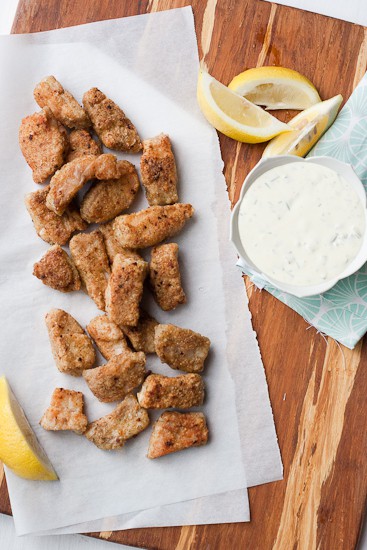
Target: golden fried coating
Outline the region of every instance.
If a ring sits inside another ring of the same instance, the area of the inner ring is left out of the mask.
[[[105,365],[83,372],[83,376],[93,394],[102,402],[112,402],[122,399],[133,390],[142,384],[146,373],[145,366],[146,359],[144,353],[140,352],[136,353],[131,351],[127,351],[119,355],[112,357]]]
[[[135,351],[142,351],[145,353],[155,353],[155,347],[154,341],[155,333],[155,328],[159,323],[141,308],[138,324],[134,327],[133,326],[121,325],[121,328],[123,332],[128,338]]]
[[[194,212],[193,207],[189,204],[176,203],[178,204],[163,206],[153,206],[147,209],[128,215],[122,215],[116,218],[114,224],[115,235],[123,247],[137,249],[156,245],[168,237],[175,235],[183,228],[187,220],[191,218]]]
[[[87,327],[88,332],[94,341],[104,358],[108,360],[115,356],[130,350],[122,331],[114,322],[109,319],[107,315],[100,315],[91,320]]]
[[[100,142],[93,139],[89,132],[86,130],[80,129],[82,130],[74,130],[70,133],[68,137],[69,143],[69,150],[68,154],[66,158],[66,162],[68,163],[78,158],[92,155],[97,156],[102,154],[102,148]]]
[[[39,262],[35,263],[33,269],[33,274],[45,284],[45,285],[62,292],[69,292],[80,289],[81,285],[79,274],[74,264],[65,251],[58,245],[54,245],[48,249]]]
[[[134,326],[138,325],[139,315],[139,306],[143,293],[143,284],[148,271],[148,264],[143,259],[137,260],[130,258],[126,258],[121,254],[116,255],[113,263],[111,275],[108,283],[105,296],[106,304],[106,311],[108,315],[116,324]]]
[[[156,352],[161,361],[169,365],[172,369],[176,369],[188,372],[201,372],[204,366],[204,362],[209,352],[210,342],[208,338],[188,329],[184,329],[170,324],[160,324],[155,329],[155,346]]]
[[[93,366],[96,358],[95,352],[91,341],[77,321],[71,315],[60,309],[52,309],[46,314],[45,319],[51,345],[52,352],[58,369],[62,372],[76,376],[80,376],[84,370],[89,369]]]
[[[46,204],[49,209],[61,216],[71,201],[77,193],[88,181],[94,177],[94,170],[96,157],[91,155],[80,158],[77,158],[66,164],[59,170],[54,175],[51,179],[50,186],[50,190],[47,197]]]
[[[143,185],[146,191],[146,195],[149,205],[167,205],[176,203],[178,201],[177,186],[177,174],[175,161],[169,136],[164,134],[161,134],[151,139],[143,140],[143,154],[141,158],[141,176]]]
[[[50,244],[54,244],[65,245],[69,240],[75,231],[81,231],[87,229],[87,224],[80,216],[72,202],[62,215],[63,216],[59,216],[47,208],[46,203],[47,197],[49,190],[49,186],[39,190],[28,194],[25,198],[25,205],[32,219],[36,231],[40,238]]]
[[[140,405],[145,408],[159,409],[168,408],[187,408],[202,405],[204,398],[204,385],[202,377],[197,374],[187,374],[176,377],[169,377],[157,374],[152,374],[146,378],[140,391],[137,396]]]
[[[105,311],[105,294],[107,286],[107,281],[110,274],[110,268],[102,234],[97,230],[87,233],[80,233],[72,238],[69,245],[71,254],[88,294],[94,301],[99,309]]]
[[[151,254],[151,261],[149,266],[150,282],[155,298],[159,306],[165,311],[169,311],[175,309],[178,305],[186,303],[186,296],[181,284],[181,279],[178,258],[178,253],[179,247],[175,242],[158,246],[153,248]]]
[[[82,218],[91,223],[101,223],[112,219],[117,215],[129,208],[134,200],[139,187],[139,179],[135,167],[130,162],[122,160],[117,162],[117,167],[121,177],[116,179],[104,180],[95,183],[84,196],[81,206],[80,211]]]
[[[190,413],[164,412],[154,424],[152,433],[150,439],[147,457],[153,459],[191,447],[205,445],[208,440],[208,430],[203,413]]]
[[[83,408],[84,404],[83,399],[83,395],[81,392],[60,388],[56,388],[52,394],[50,407],[45,412],[40,421],[40,425],[46,430],[50,430],[54,431],[61,430],[72,430],[79,434],[84,433],[87,427],[88,421],[86,416],[83,412]]]
[[[111,450],[121,448],[127,440],[135,436],[145,429],[149,424],[150,420],[147,411],[141,408],[133,395],[128,395],[111,413],[89,424],[85,436],[98,447],[105,450]]]
[[[66,130],[62,126],[52,115],[51,110],[46,107],[40,111],[23,119],[19,131],[19,144],[24,157],[33,172],[33,180],[37,183],[43,183],[59,169],[63,165],[68,146],[68,142]]]
[[[120,175],[119,162],[115,156],[109,154],[96,156],[90,155],[81,158],[77,158],[62,167],[51,179],[49,192],[46,203],[48,208],[60,216],[62,215],[70,202],[81,188],[91,179],[96,178],[100,180],[105,179],[117,179]]]
[[[96,133],[104,145],[109,148],[126,152],[139,152],[142,148],[142,143],[135,127],[126,116],[119,106],[110,99],[97,88],[93,88],[84,94],[83,99],[83,105],[91,120]]]
[[[34,98],[40,107],[49,107],[55,118],[60,122],[69,128],[75,128],[79,129],[91,127],[91,123],[85,111],[71,94],[63,88],[61,84],[56,80],[54,76],[48,76],[38,83],[34,90]]]
[[[103,154],[96,157],[91,155],[76,159],[63,166],[52,178],[50,184],[50,190],[46,200],[47,207],[58,215],[62,215],[68,205],[80,189],[91,179],[95,178],[100,180],[109,179],[116,179],[120,176],[119,162],[115,156],[111,154]]]
[[[114,222],[113,221],[100,225],[99,229],[103,235],[106,249],[109,259],[110,263],[112,264],[114,259],[117,254],[120,254],[127,258],[132,258],[136,260],[142,259],[138,252],[132,249],[125,248],[121,246],[115,235],[115,232],[113,226]]]

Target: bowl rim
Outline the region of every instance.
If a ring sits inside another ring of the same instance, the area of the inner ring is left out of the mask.
[[[238,201],[232,211],[230,222],[230,236],[229,240],[233,244],[243,266],[249,269],[256,275],[279,290],[286,292],[300,298],[321,294],[332,288],[339,281],[355,273],[367,260],[367,194],[361,181],[350,164],[344,162],[329,156],[318,156],[306,158],[290,155],[278,155],[280,156],[268,157],[260,160],[256,165],[249,173],[244,180]],[[244,250],[239,234],[238,223],[238,216],[241,203],[247,191],[255,180],[264,173],[278,166],[293,163],[293,162],[316,163],[341,173],[343,176],[353,187],[361,201],[365,215],[365,228],[361,247],[357,255],[348,265],[344,271],[328,281],[312,285],[292,285],[275,280],[265,274],[253,263]]]

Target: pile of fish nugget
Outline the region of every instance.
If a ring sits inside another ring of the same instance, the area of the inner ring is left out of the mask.
[[[41,110],[23,119],[19,131],[19,143],[24,157],[32,171],[34,183],[46,185],[26,196],[25,203],[38,236],[51,246],[34,265],[33,274],[44,284],[60,292],[85,291],[103,313],[92,319],[84,330],[70,314],[60,309],[50,309],[45,318],[55,365],[61,373],[83,377],[89,389],[100,402],[119,402],[111,413],[90,423],[84,414],[84,393],[57,387],[39,424],[46,430],[71,430],[86,437],[98,447],[105,450],[118,449],[149,426],[149,409],[188,409],[202,405],[204,400],[204,382],[201,374],[211,345],[208,338],[187,328],[160,323],[141,307],[144,284],[148,285],[161,309],[167,313],[186,303],[186,297],[180,276],[179,247],[175,242],[164,242],[179,233],[194,214],[193,206],[178,201],[176,164],[169,136],[164,134],[142,141],[133,123],[118,105],[97,88],[90,89],[83,96],[83,107],[52,75],[43,79],[34,89],[34,97]],[[167,410],[153,425],[147,456],[152,459],[195,446],[206,445],[209,431],[202,412],[182,412]],[[169,368],[185,372],[175,377],[151,373],[146,367],[146,355],[155,353]],[[134,164],[103,151],[103,147],[125,153],[142,153],[140,164],[141,183]],[[149,207],[138,212],[123,214],[132,204],[142,184]],[[95,345],[107,362],[97,367]],[[138,251],[152,246],[148,263]],[[86,186],[86,191],[78,202],[78,194]],[[90,224],[101,224],[91,230]]]

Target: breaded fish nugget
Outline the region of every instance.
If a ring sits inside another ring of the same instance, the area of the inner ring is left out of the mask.
[[[137,353],[129,351],[113,357],[105,365],[83,372],[83,376],[93,394],[102,402],[112,402],[122,399],[133,390],[142,384],[146,373],[145,366],[146,359],[145,354],[141,352]]]
[[[115,232],[113,227],[114,221],[113,221],[100,225],[99,229],[103,235],[106,249],[109,259],[110,263],[112,264],[114,259],[117,254],[120,254],[127,258],[132,258],[138,260],[142,259],[138,252],[132,249],[125,248],[121,246],[115,235]]]
[[[59,169],[63,165],[68,146],[68,142],[66,130],[62,126],[52,115],[51,110],[46,107],[45,108],[23,119],[19,131],[19,144],[24,157],[33,172],[33,180],[37,183],[43,183]]]
[[[83,399],[83,395],[81,392],[60,388],[56,388],[53,393],[51,399],[51,404],[45,412],[40,421],[40,425],[46,430],[50,430],[54,431],[61,430],[72,430],[79,434],[84,433],[87,427],[88,421],[86,416],[83,412],[83,408],[84,404]]]
[[[186,303],[186,296],[181,284],[181,279],[178,258],[178,253],[179,247],[175,242],[158,246],[153,248],[151,254],[151,259],[149,267],[150,281],[154,296],[159,306],[165,311],[169,311],[175,309],[178,305]]]
[[[83,99],[83,105],[91,120],[96,133],[104,145],[109,148],[126,152],[139,152],[142,148],[142,143],[135,127],[119,106],[110,99],[97,88],[93,88],[84,94]]]
[[[105,450],[111,450],[121,448],[127,440],[135,436],[145,429],[149,424],[150,420],[147,411],[141,408],[133,395],[128,395],[111,413],[89,424],[85,436],[98,447]]]
[[[159,409],[168,408],[187,408],[202,405],[204,398],[204,385],[202,377],[197,374],[187,374],[176,377],[169,377],[157,374],[151,374],[146,378],[140,391],[137,396],[140,405],[145,408]]]
[[[68,137],[69,143],[69,150],[68,154],[66,158],[66,162],[68,163],[78,158],[92,155],[97,156],[102,154],[102,148],[100,143],[93,139],[89,132],[86,130],[80,129],[82,130],[74,130],[70,133]]]
[[[177,234],[184,226],[187,220],[191,218],[194,212],[193,207],[189,204],[176,203],[178,204],[163,206],[153,206],[147,209],[128,215],[122,215],[116,218],[114,224],[115,235],[123,247],[137,249],[156,245],[165,239]]]
[[[107,281],[110,274],[110,268],[103,238],[100,231],[96,230],[89,233],[80,233],[72,238],[69,245],[71,254],[88,294],[94,301],[99,309],[105,311],[105,294],[107,286]]]
[[[209,352],[210,344],[210,340],[206,337],[199,334],[191,330],[178,327],[171,324],[160,324],[155,329],[155,344],[156,352],[161,361],[169,365],[172,369],[176,369],[188,372],[201,372],[204,366],[204,362]]]
[[[169,136],[164,134],[161,134],[151,139],[143,140],[143,154],[141,158],[141,176],[143,185],[146,191],[146,195],[149,205],[167,205],[176,203],[178,201],[177,186],[177,174],[175,161]]]
[[[101,315],[92,319],[86,328],[88,332],[94,341],[104,358],[108,360],[115,356],[130,350],[122,331],[114,322],[109,319],[107,315]]]
[[[153,459],[191,447],[205,445],[208,440],[208,430],[203,413],[190,413],[164,412],[154,424],[152,433],[150,439],[147,457]]]
[[[117,215],[129,208],[134,200],[139,187],[139,179],[134,165],[127,161],[117,161],[117,165],[120,175],[117,179],[103,180],[95,183],[84,196],[81,205],[80,211],[82,218],[91,223],[101,223],[112,219]]]
[[[55,118],[60,122],[69,128],[75,128],[79,129],[91,127],[91,123],[85,111],[71,94],[63,88],[61,84],[56,80],[54,76],[48,76],[40,81],[34,89],[34,98],[40,107],[49,107]]]
[[[51,345],[52,352],[58,369],[62,372],[76,376],[80,376],[84,370],[89,369],[93,366],[96,358],[95,352],[91,341],[77,321],[68,313],[60,309],[52,309],[46,314],[45,319]]]
[[[58,215],[62,215],[68,205],[80,189],[91,179],[96,178],[100,180],[105,179],[117,179],[120,173],[117,158],[111,154],[103,154],[96,157],[91,155],[76,159],[69,163],[64,165],[52,178],[50,184],[50,190],[46,200],[47,207]]]
[[[120,327],[129,340],[135,351],[142,351],[145,353],[155,353],[155,347],[154,341],[155,333],[155,328],[159,323],[146,312],[140,308],[140,314],[138,323],[135,327],[131,326],[123,325]]]
[[[139,318],[139,306],[143,293],[143,286],[148,270],[148,264],[143,259],[137,260],[130,258],[126,258],[122,255],[118,254],[115,258],[113,263],[111,275],[109,279],[105,295],[106,305],[106,311],[108,315],[113,321],[119,325],[137,326]]]
[[[61,216],[59,216],[47,208],[46,204],[47,196],[49,192],[49,186],[40,190],[27,194],[25,198],[25,205],[32,219],[36,231],[40,238],[50,244],[54,244],[64,245],[68,242],[75,231],[81,231],[87,229],[87,224],[80,216],[75,206],[71,203]]]
[[[77,158],[66,164],[59,170],[55,173],[50,182],[50,188],[46,202],[47,207],[61,217],[68,205],[78,192],[88,181],[94,177],[94,170],[96,157],[91,155],[80,158]]]
[[[37,263],[34,264],[33,270],[33,274],[46,285],[56,290],[63,292],[69,292],[79,290],[81,286],[79,274],[73,262],[66,252],[58,245],[54,245],[48,249],[48,250]]]

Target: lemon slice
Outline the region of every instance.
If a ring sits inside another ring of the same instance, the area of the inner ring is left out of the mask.
[[[40,445],[20,406],[10,388],[5,377],[0,377],[0,458],[14,473],[23,478],[35,480],[56,480],[58,478],[49,460]]]
[[[265,66],[247,70],[234,77],[228,87],[235,92],[243,96],[255,104],[264,106],[268,109],[306,109],[321,101],[321,99],[315,87],[307,78],[296,71],[287,68],[270,66]]]
[[[319,103],[295,116],[287,125],[294,130],[280,136],[275,137],[266,147],[262,155],[264,158],[279,155],[294,155],[302,157],[308,153],[334,121],[337,115],[338,111],[343,99],[342,95],[338,95],[330,99]]]
[[[208,122],[218,130],[224,134],[238,141],[249,143],[257,143],[267,141],[273,137],[281,133],[289,130],[288,126],[246,99],[230,90],[207,73],[201,71],[199,75],[197,93],[198,102],[201,109]]]

